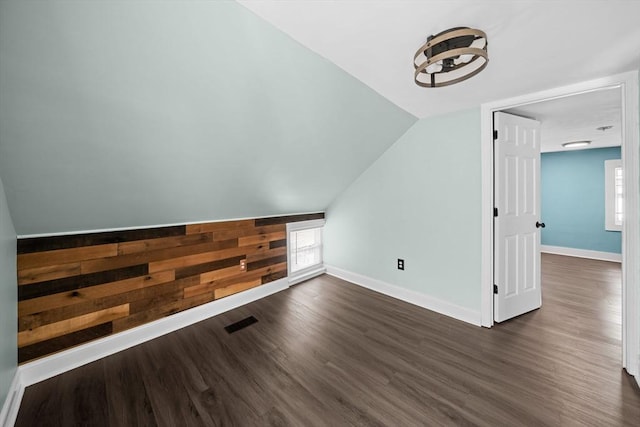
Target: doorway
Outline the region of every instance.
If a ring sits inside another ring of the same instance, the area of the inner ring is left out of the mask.
[[[622,161],[626,186],[625,212],[626,218],[623,227],[622,262],[622,366],[637,379],[639,365],[638,338],[638,322],[639,318],[638,307],[639,282],[638,275],[638,244],[640,240],[638,234],[638,158],[638,72],[624,74],[491,103],[483,104],[481,114],[483,168],[482,169],[483,205],[482,217],[483,221],[482,240],[483,244],[482,259],[482,325],[490,328],[493,324],[493,279],[494,275],[493,254],[493,195],[493,113],[553,99],[559,99],[605,89],[617,89],[621,91],[622,129]]]

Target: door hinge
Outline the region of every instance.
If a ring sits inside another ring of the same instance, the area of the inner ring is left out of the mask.
[[[494,207],[494,209],[493,213],[494,217],[498,217],[498,208],[496,207]]]
[[[495,283],[493,286],[493,292],[494,294],[498,294],[498,287]]]
[[[498,139],[498,132],[499,131],[495,130],[493,132],[493,139],[496,140]]]

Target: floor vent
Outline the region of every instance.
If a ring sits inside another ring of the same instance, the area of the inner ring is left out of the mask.
[[[226,325],[224,329],[230,334],[249,326],[259,321],[253,316],[251,316],[234,323],[227,326]]]

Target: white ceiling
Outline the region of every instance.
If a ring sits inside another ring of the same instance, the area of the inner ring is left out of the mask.
[[[460,0],[420,1],[398,0],[354,0],[342,1],[320,0],[295,1],[273,0],[237,0],[242,4],[304,45],[345,70],[397,105],[420,118],[477,106],[482,103],[547,89],[640,68],[640,1],[599,0],[563,1]],[[486,31],[488,38],[489,64],[483,72],[469,80],[450,87],[430,89],[418,87],[413,81],[413,55],[429,35],[456,26],[468,26]]]
[[[562,143],[589,139],[591,143],[588,148],[601,148],[621,145],[621,93],[619,88],[595,91],[569,97],[536,103],[512,109],[506,111],[510,113],[535,119],[541,122],[541,152],[575,150],[562,147]],[[614,126],[610,129],[605,131],[596,129],[602,126]]]

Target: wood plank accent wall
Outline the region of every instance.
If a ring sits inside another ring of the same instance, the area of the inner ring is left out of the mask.
[[[322,218],[324,213],[175,226],[147,229],[19,239],[17,263],[18,283],[18,360],[22,363],[109,335],[282,278],[287,276],[286,223]]]

